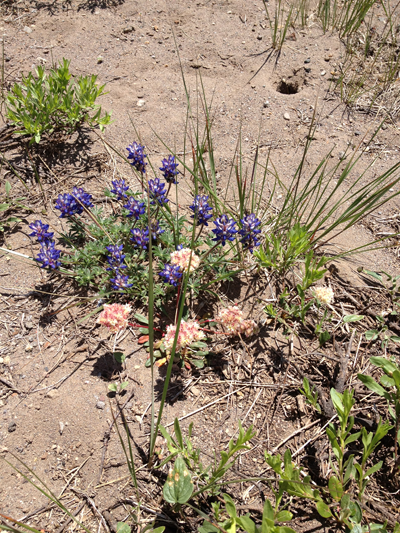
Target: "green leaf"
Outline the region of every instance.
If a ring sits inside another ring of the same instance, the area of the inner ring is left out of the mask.
[[[321,500],[319,500],[316,504],[316,508],[319,514],[324,518],[328,518],[332,516],[332,514],[327,504]]]
[[[383,388],[383,387],[376,382],[371,376],[366,376],[362,374],[358,374],[358,377],[363,384],[370,390],[377,393],[377,394],[381,396],[386,397],[387,393]]]
[[[120,386],[120,391],[121,391],[127,388],[129,384],[129,382],[125,381],[127,382],[122,382]]]
[[[118,522],[117,525],[117,533],[131,533],[131,529],[129,525],[126,523],[122,522]]]
[[[382,467],[383,463],[383,461],[380,461],[374,465],[365,472],[365,477],[369,477],[370,476],[374,473],[378,471]]]
[[[390,340],[394,342],[399,343],[400,341],[400,337],[398,336],[390,336]]]
[[[372,329],[365,332],[365,334],[366,340],[371,341],[375,340],[377,339],[379,335],[379,331],[375,329]]]
[[[331,497],[337,501],[338,501],[342,498],[343,492],[343,488],[342,484],[339,480],[339,479],[334,476],[333,476],[329,478],[328,486]]]
[[[292,520],[293,516],[294,515],[290,512],[286,510],[284,510],[279,512],[278,512],[275,518],[276,521],[281,522],[287,522]]]
[[[108,389],[112,392],[117,392],[117,385],[116,383],[112,383],[108,385]]]
[[[113,355],[117,363],[121,364],[125,361],[126,357],[122,352],[113,352]]]
[[[225,501],[226,509],[226,510],[228,514],[231,518],[236,519],[237,517],[236,509],[235,504],[231,497],[227,494],[224,494],[223,497]]]
[[[178,419],[176,418],[175,417],[174,424],[174,430],[177,442],[181,449],[183,449],[184,443],[183,445],[183,440],[181,431]]]
[[[9,194],[12,188],[11,183],[7,180],[6,179],[5,189],[6,195],[9,196]]]
[[[170,470],[165,484],[163,490],[163,494],[164,498],[168,503],[175,504],[177,503],[182,504],[186,503],[190,498],[193,491],[193,482],[185,462],[179,455],[175,462],[174,468]]]
[[[10,204],[7,204],[3,203],[5,204],[0,204],[0,211],[6,211],[8,208],[9,210]]]
[[[365,318],[363,315],[358,315],[355,314],[351,315],[347,315],[343,317],[343,322],[346,323],[354,322],[359,321]]]
[[[138,313],[135,313],[134,315],[135,319],[144,324],[148,324],[149,323],[148,318]]]

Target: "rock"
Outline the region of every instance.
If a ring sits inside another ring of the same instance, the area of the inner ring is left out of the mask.
[[[96,408],[102,410],[105,408],[105,402],[101,401],[98,401],[96,404]]]
[[[307,68],[305,67],[304,69],[306,73],[310,73],[311,72],[311,68]]]
[[[263,37],[261,36],[263,35],[259,35],[258,34],[257,39],[261,41]]]
[[[130,25],[131,26],[125,26],[127,27],[123,28],[122,32],[123,34],[127,34],[132,32],[136,30],[135,29],[134,27]]]
[[[326,72],[325,70],[322,70],[320,73],[321,76],[325,76]]]
[[[11,433],[15,431],[17,426],[15,421],[13,421],[9,423],[8,428],[8,432]]]
[[[388,126],[385,122],[382,126],[382,130],[386,130],[388,127]]]
[[[28,34],[32,33],[33,30],[31,30],[33,29],[27,26],[26,25],[23,29],[24,32]]]
[[[24,323],[25,327],[25,328],[30,330],[34,328],[34,326],[33,322],[29,321],[28,321]]]
[[[361,132],[360,131],[356,131],[355,130],[354,135],[359,136],[361,135]]]
[[[264,102],[263,107],[266,108],[269,106],[269,101],[268,100]]]
[[[288,121],[290,120],[290,116],[288,112],[285,112],[283,116],[284,119]]]
[[[137,102],[137,106],[139,107],[143,107],[145,104],[146,103],[145,100],[141,99],[140,98]]]
[[[341,159],[341,161],[345,159],[346,159],[347,156],[346,156],[345,152],[342,151],[338,153],[338,157],[340,161]]]
[[[194,386],[190,389],[191,391],[191,393],[195,396],[199,396],[200,392],[201,392],[199,388]]]
[[[29,352],[33,350],[33,346],[31,344],[27,344],[25,348],[25,351],[28,352]]]
[[[50,389],[45,396],[49,398],[54,398],[58,396],[59,396],[59,391],[55,389]]]
[[[97,64],[99,64],[103,63],[103,58],[102,56],[98,56],[97,60]]]
[[[304,61],[305,64],[308,64],[312,61],[310,60],[312,59],[308,58],[305,60]]]
[[[59,431],[60,435],[62,435],[64,430],[64,426],[65,427],[63,422],[60,421],[59,424]]]
[[[328,62],[331,60],[331,56],[327,55],[324,57],[324,59],[327,63]]]

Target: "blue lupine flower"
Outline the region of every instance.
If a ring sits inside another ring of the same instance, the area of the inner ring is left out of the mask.
[[[112,185],[113,187],[114,188],[110,189],[110,192],[117,195],[117,199],[120,200],[127,197],[126,191],[129,189],[129,186],[125,185],[125,180],[123,179],[118,179],[120,180],[116,180],[112,181]]]
[[[217,227],[211,231],[217,236],[212,240],[214,241],[221,242],[224,247],[226,240],[233,241],[234,239],[234,234],[238,233],[235,227],[236,223],[233,219],[229,219],[228,215],[225,214],[213,221],[216,226]]]
[[[83,212],[83,208],[75,199],[71,194],[68,193],[64,194],[60,194],[57,199],[55,204],[55,208],[61,211],[60,218],[70,217],[76,214],[80,214]]]
[[[41,249],[35,261],[42,263],[42,267],[40,268],[48,267],[52,269],[57,269],[62,263],[58,260],[60,256],[61,252],[60,250],[56,250],[54,241],[41,242]]]
[[[164,266],[164,270],[159,273],[160,276],[164,278],[164,282],[174,286],[176,287],[177,286],[179,281],[182,276],[182,272],[180,271],[180,267],[176,265],[166,264]]]
[[[91,203],[92,195],[88,194],[90,193],[85,192],[83,188],[74,187],[72,192],[72,196],[77,200],[78,200],[77,204],[81,205],[81,204],[87,208],[93,207],[93,203]]]
[[[151,223],[151,225],[152,239],[155,240],[157,239],[157,236],[165,232],[165,230],[161,229],[160,225],[158,219]]]
[[[140,172],[144,174],[146,171],[145,167],[147,164],[144,159],[148,156],[144,154],[144,146],[141,145],[135,142],[127,147],[128,152],[128,159],[132,159],[131,165],[135,168]]]
[[[122,291],[127,288],[131,287],[134,285],[132,283],[128,283],[129,278],[128,275],[123,275],[120,273],[116,273],[116,274],[115,278],[111,278],[110,280],[112,284],[112,288],[115,290]]]
[[[162,172],[165,179],[168,183],[177,184],[176,177],[179,173],[180,172],[175,169],[178,167],[178,163],[175,162],[175,158],[173,155],[169,155],[167,159],[165,157],[162,161],[162,167],[159,168]]]
[[[165,183],[161,182],[159,178],[155,178],[148,181],[149,188],[150,198],[157,201],[159,205],[163,206],[163,203],[167,203],[169,201],[166,197]],[[152,201],[151,204],[154,205],[156,201]]]
[[[197,225],[204,225],[208,226],[208,220],[212,217],[212,213],[207,213],[210,211],[212,212],[212,207],[209,206],[208,201],[209,196],[196,195],[193,204],[189,207],[194,213],[190,218],[196,218]]]
[[[130,196],[127,202],[123,207],[128,210],[129,210],[129,214],[125,215],[128,217],[134,217],[137,221],[139,217],[139,216],[144,214],[145,212],[145,206],[144,202],[140,202],[134,198]]]
[[[259,246],[258,236],[261,232],[261,230],[256,228],[262,223],[253,213],[246,216],[242,219],[240,221],[242,225],[242,229],[238,232],[242,237],[241,241],[252,253],[255,246]]]
[[[110,256],[107,257],[107,260],[110,266],[110,267],[105,270],[109,270],[107,271],[114,270],[116,271],[121,268],[121,269],[128,268],[123,263],[126,254],[122,254],[123,245],[111,245],[105,248],[110,252]]]
[[[39,242],[46,242],[51,240],[54,234],[53,232],[48,232],[49,226],[48,224],[43,224],[41,220],[36,220],[36,221],[30,224],[29,223],[29,228],[33,230],[33,232],[29,235],[37,238]]]
[[[132,236],[130,240],[134,243],[135,247],[146,249],[149,242],[149,232],[148,228],[144,229],[135,228],[130,230],[132,234]]]

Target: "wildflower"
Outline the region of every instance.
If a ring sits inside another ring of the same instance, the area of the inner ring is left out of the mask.
[[[80,206],[84,206],[87,208],[93,207],[93,203],[91,201],[92,197],[89,193],[85,192],[83,188],[74,187],[72,191],[72,195]]]
[[[157,239],[157,236],[165,232],[166,231],[161,228],[158,220],[156,220],[151,223],[151,227],[152,239],[155,240]]]
[[[126,203],[123,207],[129,211],[128,217],[134,217],[138,221],[139,217],[145,213],[145,206],[144,202],[140,202],[134,198],[130,196]]]
[[[41,249],[35,261],[42,263],[42,268],[48,267],[52,269],[57,269],[62,264],[59,260],[60,254],[61,256],[61,251],[55,249],[55,245],[54,241],[46,241],[41,243]]]
[[[255,321],[251,320],[245,320],[243,316],[243,311],[236,306],[231,306],[221,310],[218,315],[216,319],[219,322],[223,325],[227,333],[231,335],[237,335],[244,334],[248,337],[258,332],[258,327]]]
[[[126,255],[121,253],[123,249],[123,245],[111,245],[105,248],[110,252],[110,255],[106,258],[110,266],[107,270],[117,270],[121,267],[123,269],[127,267],[123,263],[125,256]]]
[[[112,181],[112,184],[113,188],[109,190],[111,191],[110,192],[116,195],[118,200],[122,200],[122,199],[127,197],[126,191],[129,190],[129,186],[125,185],[125,180],[123,179],[118,179],[120,180],[116,180]]]
[[[221,242],[224,247],[226,240],[233,241],[234,239],[234,234],[238,233],[235,227],[236,223],[233,219],[229,219],[228,215],[225,214],[213,221],[216,226],[217,227],[211,231],[217,236],[212,240],[217,242],[221,241]]]
[[[208,220],[212,217],[212,213],[208,213],[208,211],[212,211],[212,207],[209,206],[208,201],[209,196],[196,195],[193,204],[189,207],[194,213],[190,218],[196,218],[197,225],[204,225],[208,226]]]
[[[179,281],[182,276],[182,274],[179,266],[169,264],[165,264],[164,266],[164,270],[160,272],[159,276],[164,278],[164,282],[174,286],[177,287]]]
[[[36,220],[36,221],[30,224],[29,223],[29,228],[33,230],[33,232],[29,235],[37,238],[39,242],[46,242],[52,239],[54,233],[46,231],[50,228],[48,224],[43,224],[41,220]]]
[[[241,241],[252,253],[255,246],[259,246],[258,236],[261,232],[261,230],[256,228],[262,223],[254,214],[250,214],[241,219],[240,221],[242,225],[242,229],[238,232],[242,237]]]
[[[138,143],[134,142],[127,147],[128,152],[128,159],[132,159],[131,165],[137,170],[143,174],[147,171],[145,167],[147,164],[144,159],[148,156],[144,154],[144,147]]]
[[[124,275],[116,271],[115,278],[111,278],[110,280],[112,284],[112,288],[115,290],[122,291],[127,288],[131,287],[134,285],[132,283],[128,283],[129,279],[128,275]]]
[[[176,178],[175,178],[179,173],[180,172],[175,169],[178,167],[178,163],[175,163],[175,158],[173,155],[169,155],[167,160],[165,157],[162,161],[162,167],[159,168],[162,172],[165,179],[168,183],[177,184]]]
[[[99,316],[97,322],[109,328],[112,333],[116,333],[121,330],[126,328],[128,324],[128,317],[131,311],[131,306],[127,304],[123,305],[115,303],[110,305],[104,303],[104,309]]]
[[[80,214],[83,212],[83,208],[76,200],[71,194],[68,193],[64,194],[60,194],[57,199],[55,204],[55,208],[61,211],[60,218],[70,217],[76,214]]]
[[[141,229],[136,228],[129,230],[132,234],[132,236],[130,240],[134,243],[135,247],[146,249],[149,242],[149,232],[148,228],[144,229]]]
[[[150,197],[154,200],[150,203],[153,205],[157,202],[153,201],[156,200],[160,206],[169,201],[166,197],[167,192],[165,189],[165,183],[161,182],[159,178],[155,178],[154,180],[150,180],[148,181]]]
[[[195,321],[191,321],[185,322],[183,319],[181,322],[177,339],[176,352],[180,351],[194,342],[198,341],[205,338],[205,334],[200,328],[199,323]],[[174,341],[176,330],[176,325],[168,325],[166,334],[164,338],[164,346],[167,352],[171,351]]]
[[[200,262],[200,258],[189,248],[181,248],[176,251],[172,252],[170,258],[171,264],[179,267],[183,271],[187,271],[189,268],[189,262],[190,264],[190,272],[196,270],[199,266]]]
[[[314,293],[317,299],[322,303],[328,305],[334,302],[334,293],[332,289],[333,288],[320,286],[321,287],[315,287],[314,289]]]

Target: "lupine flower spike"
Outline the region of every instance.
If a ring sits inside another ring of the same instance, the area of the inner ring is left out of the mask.
[[[53,269],[58,269],[62,263],[58,260],[61,254],[61,251],[55,249],[55,244],[53,241],[41,242],[41,249],[35,261],[42,263],[42,268],[47,267]]]
[[[136,220],[140,219],[138,218],[145,213],[145,206],[144,202],[140,202],[132,197],[129,197],[126,204],[123,207],[129,211],[129,212],[126,216],[135,218]]]
[[[117,272],[115,276],[115,278],[111,278],[110,280],[112,284],[112,288],[115,290],[119,291],[123,291],[127,288],[133,287],[133,283],[128,283],[129,279],[128,275],[124,275],[118,272]]]
[[[144,154],[144,147],[138,143],[134,142],[127,147],[128,153],[128,159],[132,160],[131,165],[137,170],[143,174],[146,172],[146,166],[147,164],[144,159],[148,156]]]
[[[105,270],[111,271],[115,271],[121,268],[123,269],[127,267],[123,263],[126,254],[122,254],[123,245],[111,245],[106,247],[107,251],[111,253],[107,258],[108,264],[109,262],[110,267]]]
[[[242,237],[241,241],[250,251],[252,253],[255,246],[259,246],[258,236],[262,231],[257,227],[260,226],[261,222],[254,214],[249,214],[240,220],[242,227],[238,232]]]
[[[195,218],[196,216],[196,221],[197,225],[204,225],[208,226],[208,221],[212,216],[212,207],[209,206],[208,201],[209,196],[196,195],[193,204],[189,207],[194,213],[190,218]]]
[[[124,179],[119,179],[121,180],[116,180],[112,181],[112,186],[114,187],[110,189],[110,192],[116,195],[118,200],[121,200],[128,197],[127,196],[126,191],[129,190],[129,186],[126,185]]]
[[[164,270],[163,270],[159,273],[160,277],[164,278],[164,282],[174,286],[177,287],[178,283],[182,277],[182,273],[180,267],[175,265],[167,264],[164,265]]]
[[[166,196],[167,192],[165,189],[165,183],[161,182],[159,178],[148,180],[150,198],[154,201],[150,202],[153,206],[156,202],[161,206],[169,201]]]
[[[229,219],[228,215],[225,214],[213,221],[216,226],[217,227],[211,231],[216,235],[213,241],[221,242],[224,247],[227,240],[232,242],[234,239],[234,235],[238,232],[235,228],[236,223],[233,219]]]
[[[83,208],[75,199],[71,194],[68,193],[64,194],[60,194],[57,199],[55,204],[55,208],[61,212],[60,218],[70,217],[76,214],[80,214],[83,212]]]
[[[83,188],[74,187],[72,192],[72,196],[77,200],[79,205],[82,206],[82,205],[86,207],[87,208],[93,207],[93,203],[91,201],[92,197],[89,193],[85,192]]]
[[[121,330],[125,329],[128,325],[128,317],[132,309],[129,304],[123,305],[115,303],[110,305],[104,303],[104,310],[100,314],[97,322],[109,328],[112,333],[116,333]]]
[[[160,167],[160,169],[167,183],[177,184],[176,177],[177,176],[179,172],[177,169],[178,165],[179,164],[175,162],[175,158],[173,155],[169,155],[167,159],[166,158],[162,160],[162,167]]]
[[[30,234],[31,237],[36,237],[39,242],[47,242],[51,240],[54,234],[53,232],[48,232],[49,226],[48,224],[43,224],[41,220],[36,220],[36,221],[30,224],[29,223],[29,228],[33,230]]]
[[[146,249],[149,242],[149,232],[148,228],[144,229],[145,230],[141,229],[135,228],[130,230],[132,236],[130,240],[134,243],[135,247]]]

